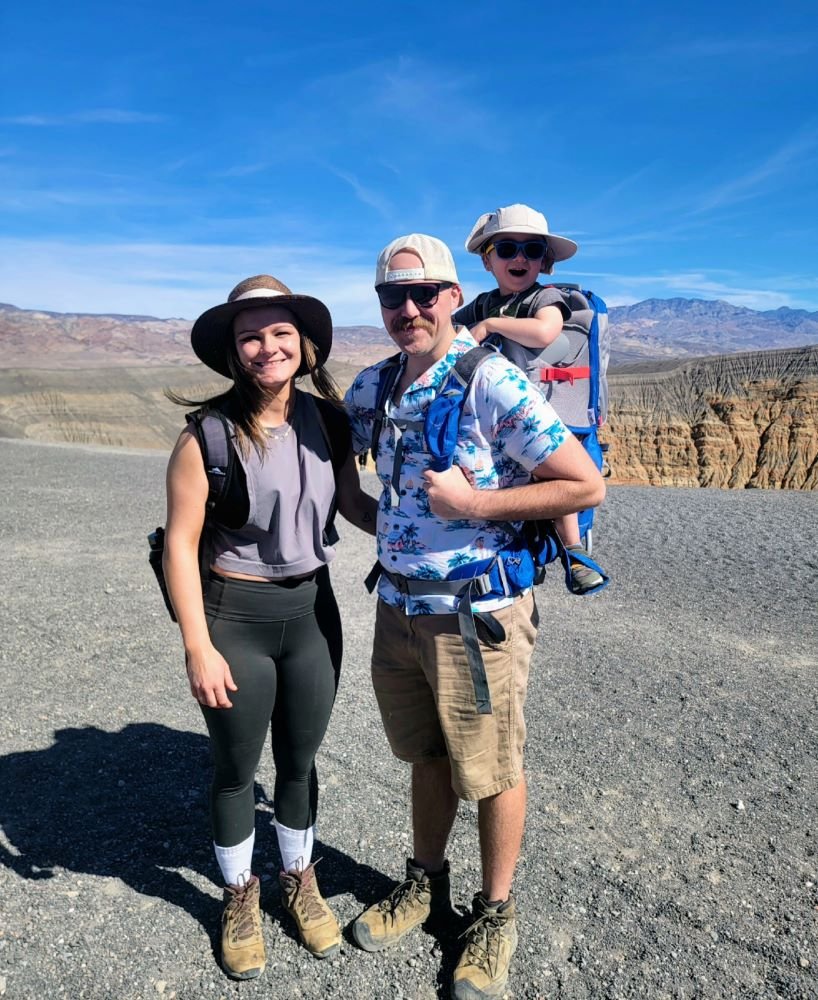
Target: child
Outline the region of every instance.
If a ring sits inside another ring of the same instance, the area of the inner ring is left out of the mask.
[[[453,316],[454,323],[467,326],[478,344],[495,333],[502,352],[526,372],[537,376],[531,380],[539,382],[539,367],[555,364],[567,354],[568,340],[561,328],[571,313],[558,289],[538,285],[539,273],[552,274],[554,262],[568,259],[577,252],[577,244],[569,239],[549,233],[547,222],[542,214],[522,204],[516,204],[479,216],[466,242],[466,250],[481,255],[485,269],[494,275],[498,288],[460,308]],[[555,518],[554,524],[567,550],[584,552],[580,537],[577,514]],[[572,560],[572,582],[575,593],[590,591],[604,582],[600,573]]]

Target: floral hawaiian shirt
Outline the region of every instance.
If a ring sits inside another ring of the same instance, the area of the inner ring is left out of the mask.
[[[425,411],[459,356],[477,345],[466,329],[461,327],[446,356],[422,374],[404,393],[398,405],[389,402],[378,448],[376,469],[383,488],[379,502],[377,548],[380,564],[392,572],[411,578],[442,580],[456,567],[492,556],[513,538],[504,522],[442,519],[431,512],[422,474],[430,465],[421,432]],[[478,367],[462,412],[454,460],[476,489],[497,489],[529,483],[531,471],[551,455],[568,437],[567,429],[525,374],[498,353]],[[346,395],[355,453],[364,453],[370,448],[380,370],[384,361],[359,373]],[[390,605],[404,609],[408,614],[453,613],[458,599],[453,595],[403,596],[384,575],[379,580],[379,597]],[[511,598],[488,596],[474,603],[475,608],[491,611],[510,603]],[[392,481],[397,437],[401,437],[402,457],[396,483]],[[399,431],[390,420],[415,424]]]

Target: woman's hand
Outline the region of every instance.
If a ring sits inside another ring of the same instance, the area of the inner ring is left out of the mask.
[[[226,691],[237,691],[239,687],[234,683],[229,666],[226,661],[214,647],[196,653],[186,652],[186,668],[192,695],[200,704],[214,708],[231,708],[232,704]]]

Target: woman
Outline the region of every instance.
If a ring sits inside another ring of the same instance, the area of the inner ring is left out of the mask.
[[[347,520],[374,534],[376,501],[361,492],[344,413],[325,400],[339,400],[339,391],[324,366],[332,344],[330,311],[317,299],[293,293],[275,278],[264,275],[243,280],[222,303],[199,316],[190,335],[194,353],[211,369],[234,380],[230,390],[203,403],[203,413],[226,418],[237,460],[241,512],[224,523],[205,516],[209,484],[195,422],[180,434],[167,473],[168,510],[164,565],[168,588],[181,630],[191,691],[202,707],[216,761],[210,803],[215,852],[225,883],[222,925],[222,967],[238,980],[259,976],[266,964],[259,912],[259,879],[251,873],[254,836],[254,778],[269,726],[276,772],[274,800],[276,832],[283,863],[280,881],[283,905],[295,920],[302,942],[318,958],[337,953],[341,941],[337,921],[319,892],[311,859],[317,799],[315,757],[328,725],[337,687],[342,649],[341,624],[327,569],[334,553],[327,529],[336,505]],[[308,373],[320,399],[296,388],[296,378]],[[204,595],[200,575],[200,541],[208,555]],[[341,461],[336,452],[339,427],[345,435]]]

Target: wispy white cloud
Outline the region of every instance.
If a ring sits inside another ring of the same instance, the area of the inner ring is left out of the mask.
[[[245,177],[264,172],[265,170],[269,169],[270,164],[266,162],[260,162],[242,165],[238,165],[221,170],[211,175],[218,178],[226,178]]]
[[[629,274],[618,272],[575,272],[575,276],[592,287],[601,290],[609,305],[631,304],[649,297],[667,298],[676,296],[690,298],[725,300],[731,304],[758,310],[768,310],[782,307],[815,309],[814,296],[812,301],[803,293],[810,287],[815,287],[815,282],[807,276],[786,275],[761,277],[751,286],[737,274],[727,271],[691,271],[673,273]]]
[[[316,295],[330,306],[336,325],[367,324],[381,326],[381,316],[373,289],[374,260],[362,260],[344,248],[302,244],[248,245],[148,243],[120,243],[74,244],[62,240],[0,239],[0,300],[22,308],[67,312],[121,313],[194,318],[211,305],[225,300],[229,290],[246,275],[272,272],[296,291]]]
[[[697,38],[662,48],[658,54],[664,57],[677,55],[685,60],[695,59],[720,60],[734,56],[761,58],[785,58],[803,55],[815,50],[815,41],[804,36],[771,35],[763,37],[741,37]]]
[[[612,201],[620,195],[625,190],[632,187],[637,183],[653,172],[660,162],[658,159],[652,162],[644,165],[614,183],[590,201],[592,204],[597,206],[603,203]]]
[[[122,125],[163,123],[168,120],[166,115],[112,108],[106,109],[93,109],[60,114],[27,114],[0,118],[0,124],[36,127],[56,127],[93,124],[103,124]]]
[[[752,169],[720,185],[702,196],[693,210],[699,214],[734,203],[751,199],[766,193],[772,184],[800,169],[806,157],[813,156],[818,146],[818,129],[813,122],[801,133],[785,143]]]
[[[387,221],[392,218],[393,212],[391,204],[384,196],[361,183],[355,175],[330,164],[325,164],[326,169],[350,186],[358,200],[374,210]]]
[[[0,192],[0,210],[12,213],[34,213],[58,207],[69,208],[90,209],[114,206],[135,207],[166,204],[167,195],[153,194],[147,190],[139,191],[131,187],[110,188],[101,185],[97,187],[90,186],[84,189],[60,188],[29,188],[21,187]],[[183,196],[174,194],[174,199],[178,208]]]

